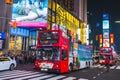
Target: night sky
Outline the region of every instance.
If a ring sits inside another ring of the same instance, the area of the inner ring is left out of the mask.
[[[120,0],[87,0],[88,2],[88,22],[90,25],[90,27],[92,31],[91,35],[92,33],[91,39],[95,40],[94,41],[94,45],[98,46],[99,47],[99,45],[97,45],[97,43],[95,39],[95,35],[101,34],[102,32],[102,14],[107,13],[110,15],[110,33],[113,33],[115,36],[115,48],[118,53],[118,50],[120,54],[120,24],[115,23],[114,21],[119,20],[120,20]]]

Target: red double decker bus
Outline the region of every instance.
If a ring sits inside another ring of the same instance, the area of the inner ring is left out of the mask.
[[[61,30],[45,30],[40,32],[39,32],[38,36],[37,53],[37,58],[35,62],[35,68],[40,69],[42,71],[50,72],[65,73],[71,71],[80,69],[88,67],[92,64],[92,49],[88,46],[80,44],[82,43],[76,42],[71,38],[69,38],[65,31]]]
[[[100,53],[99,62],[101,65],[105,65],[106,63],[105,62],[105,58],[108,57],[109,57],[110,61],[110,63],[108,64],[113,65],[116,63],[116,60],[114,56],[113,55],[113,49],[110,47],[101,47],[100,49]]]
[[[59,30],[44,30],[46,31],[39,32],[38,37],[39,35],[38,39],[37,50],[37,60],[35,62],[35,68],[38,68],[42,70],[40,71],[52,71],[61,73],[68,72],[68,59],[69,53],[68,55],[69,51],[68,53],[69,49],[69,38],[68,40],[67,35],[64,34],[63,31]]]

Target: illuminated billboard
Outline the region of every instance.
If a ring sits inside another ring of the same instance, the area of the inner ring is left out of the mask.
[[[48,0],[15,0],[13,1],[12,14],[12,21],[16,20],[18,24],[18,26],[22,27],[26,26],[24,27],[44,27],[42,28],[47,27],[47,20],[48,6]]]
[[[109,29],[103,29],[103,38],[108,39],[109,39]]]
[[[109,39],[103,39],[103,47],[110,47]]]
[[[109,29],[109,20],[103,20],[103,29]]]

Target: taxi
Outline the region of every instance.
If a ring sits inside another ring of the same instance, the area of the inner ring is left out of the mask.
[[[5,70],[12,70],[10,71],[14,70],[14,69],[16,66],[16,60],[14,58],[8,57],[0,57],[0,71]]]

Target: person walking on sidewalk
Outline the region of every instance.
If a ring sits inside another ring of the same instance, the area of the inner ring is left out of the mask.
[[[110,61],[109,56],[106,56],[105,61],[105,65],[108,72],[110,69]]]

